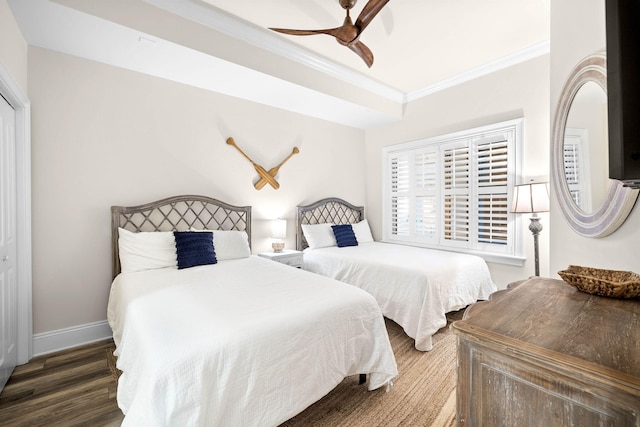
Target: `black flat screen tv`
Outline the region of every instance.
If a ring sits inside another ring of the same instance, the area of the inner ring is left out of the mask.
[[[606,33],[609,146],[609,177],[622,181],[626,187],[640,188],[640,0],[606,0]]]

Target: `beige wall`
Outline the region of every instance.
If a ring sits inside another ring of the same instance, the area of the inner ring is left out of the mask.
[[[254,206],[254,253],[270,249],[268,219],[280,216],[289,219],[287,247],[294,247],[294,206],[330,196],[342,197],[356,204],[366,204],[376,237],[380,237],[380,153],[383,146],[524,116],[526,141],[524,177],[548,175],[548,60],[545,56],[407,104],[404,119],[400,124],[372,130],[366,134],[362,131],[322,121],[38,48],[30,47],[29,52],[29,95],[32,101],[33,135],[33,256],[34,334],[38,334],[104,320],[110,280],[109,206],[138,204],[172,195],[190,193],[211,195],[230,203]],[[251,182],[257,178],[250,164],[223,141],[230,135],[254,160],[267,167],[277,164],[296,145],[302,151],[283,166],[280,176],[281,189],[254,190]],[[529,262],[523,268],[494,264],[490,265],[494,279],[502,288],[509,282],[532,274],[533,266]],[[545,272],[548,224],[542,219],[546,228],[541,239],[542,268]],[[524,223],[525,250],[531,251],[532,241]]]
[[[367,213],[376,239],[381,237],[382,224],[381,199],[381,155],[382,147],[444,134],[517,118],[524,117],[524,145],[522,153],[523,165],[518,181],[549,176],[549,57],[546,55],[431,95],[415,101],[406,106],[403,120],[399,123],[367,131],[366,138]],[[493,279],[500,288],[504,288],[508,283],[533,275],[533,243],[527,220],[518,229],[523,230],[522,236],[527,261],[523,267],[491,263],[490,268]],[[550,234],[548,214],[542,214],[543,231],[540,237],[540,266],[542,276],[548,271],[548,249]]]
[[[21,87],[26,94],[27,91],[27,44],[23,37],[7,3],[6,0],[0,0],[0,64],[8,71],[11,76]]]
[[[640,259],[638,255],[638,243],[640,239],[640,209],[636,206],[625,223],[612,235],[598,239],[581,237],[569,228],[561,213],[556,199],[552,196],[551,205],[551,223],[553,232],[550,249],[550,272],[552,277],[557,277],[557,271],[565,269],[570,263],[601,268],[628,270],[640,272]],[[556,106],[565,81],[572,69],[582,58],[606,48],[604,0],[565,0],[558,2],[551,2],[551,97],[552,113],[555,114]]]
[[[33,258],[34,334],[105,320],[110,278],[110,206],[139,204],[178,194],[204,194],[234,204],[253,206],[253,253],[270,250],[268,219],[279,217],[288,219],[287,247],[294,248],[295,205],[337,195],[358,204],[364,204],[364,132],[206,91],[34,47],[29,47],[29,94],[32,102],[33,144]],[[257,192],[251,183],[258,178],[250,163],[224,141],[230,136],[254,160],[268,169],[276,165],[297,145],[301,151],[281,168],[279,179],[281,186],[277,192],[268,186]]]

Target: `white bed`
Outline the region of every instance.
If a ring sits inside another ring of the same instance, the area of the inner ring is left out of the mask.
[[[125,414],[123,426],[225,426],[275,426],[294,416],[328,393],[348,375],[369,374],[368,386],[370,390],[389,385],[398,372],[382,315],[376,301],[366,292],[320,276],[254,256],[248,256],[187,268],[166,267],[118,273],[112,284],[108,308],[108,320],[113,330],[116,346],[117,366],[122,372],[118,385],[118,404]],[[202,222],[189,220],[165,222],[162,228],[213,228],[210,220]],[[215,219],[214,223],[250,231],[250,208],[241,220]],[[124,220],[115,217],[130,215],[135,208],[115,208],[114,225],[139,228],[139,220]],[[155,204],[143,205],[156,211],[159,206],[175,206],[175,199],[167,199]],[[144,213],[142,222],[148,226],[153,216]],[[207,204],[220,204],[213,199],[203,198]],[[188,211],[200,213],[200,207]],[[173,218],[165,212],[159,216]]]
[[[304,269],[353,285],[366,291],[375,297],[385,316],[402,326],[407,335],[414,339],[416,350],[427,351],[432,349],[432,335],[446,325],[446,313],[461,309],[477,301],[487,299],[497,288],[491,279],[487,263],[478,256],[373,241],[369,234],[358,240],[358,246],[338,247],[327,242],[316,247],[309,247],[303,229],[303,225],[310,232],[309,224],[356,224],[368,231],[363,209],[336,198],[321,200],[311,205],[298,207],[298,249],[304,250]]]

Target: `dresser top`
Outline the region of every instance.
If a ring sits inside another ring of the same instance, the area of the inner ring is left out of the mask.
[[[560,280],[537,277],[511,284],[508,289],[494,293],[489,300],[475,304],[467,310],[463,319],[454,323],[451,328],[457,335],[468,335],[480,341],[485,340],[509,348],[513,351],[541,356],[550,363],[556,362],[579,367],[585,371],[616,376],[622,381],[640,387],[640,299],[617,299],[587,294]]]

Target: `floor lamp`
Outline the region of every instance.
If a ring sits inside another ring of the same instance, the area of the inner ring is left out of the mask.
[[[549,186],[548,182],[533,182],[515,186],[513,202],[511,212],[516,213],[531,213],[529,229],[532,233],[534,238],[535,268],[535,276],[539,276],[539,257],[538,236],[543,227],[539,222],[540,218],[537,214],[541,212],[549,212]]]

